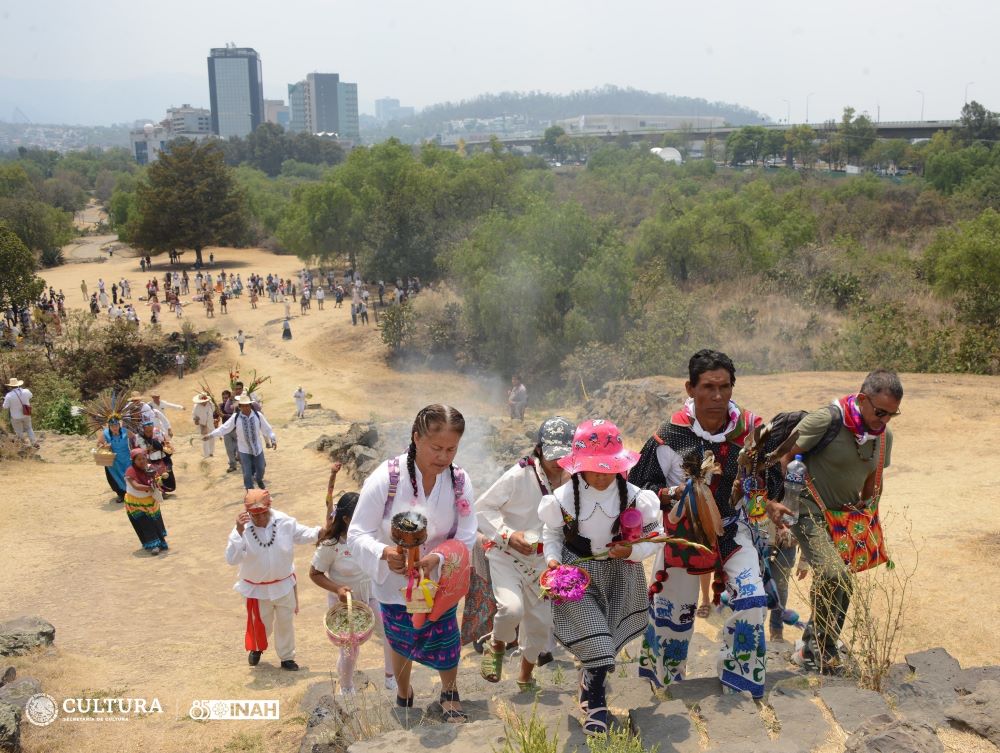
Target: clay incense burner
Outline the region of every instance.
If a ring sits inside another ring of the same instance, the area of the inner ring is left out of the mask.
[[[422,513],[412,510],[397,514],[392,517],[390,535],[395,544],[407,549],[407,568],[411,571],[415,569],[420,558],[420,547],[427,541],[427,519]]]

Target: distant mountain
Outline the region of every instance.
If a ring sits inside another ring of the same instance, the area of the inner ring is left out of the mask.
[[[705,100],[607,85],[603,87],[566,94],[506,92],[498,94],[485,94],[470,100],[437,104],[425,108],[417,118],[443,121],[466,118],[488,118],[518,114],[537,120],[546,119],[554,120],[589,114],[686,115],[722,116],[735,125],[758,123],[768,118],[758,112],[736,104],[718,102],[710,103]]]
[[[207,107],[209,98],[207,74],[203,77],[177,74],[147,76],[126,80],[80,81],[62,80],[37,80],[0,78],[0,121],[86,125],[108,125],[114,123],[130,123],[140,119],[157,121],[163,118],[168,106],[186,104]]]
[[[507,92],[481,95],[473,99],[432,105],[407,121],[384,124],[368,121],[372,126],[365,135],[371,140],[392,136],[411,140],[431,137],[449,132],[449,123],[462,120],[490,120],[496,118],[507,118],[517,129],[528,128],[535,130],[542,128],[551,121],[583,115],[610,114],[716,116],[734,125],[758,124],[771,121],[768,117],[752,109],[733,103],[711,102],[707,100],[606,85],[599,88],[562,94],[535,92]]]

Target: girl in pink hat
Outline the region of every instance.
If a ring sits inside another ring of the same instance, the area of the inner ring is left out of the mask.
[[[604,683],[609,670],[614,667],[615,657],[628,642],[645,632],[648,603],[647,586],[642,560],[654,555],[659,545],[648,543],[632,545],[623,539],[620,519],[625,510],[635,509],[641,513],[643,535],[663,533],[657,495],[627,483],[624,475],[638,461],[638,454],[625,448],[618,428],[610,421],[595,418],[577,426],[570,455],[559,460],[559,465],[572,474],[571,481],[543,498],[537,511],[543,524],[542,538],[547,565],[551,570],[561,564],[575,564],[588,572],[591,581],[581,601],[552,604],[555,637],[578,658],[583,667],[580,706],[585,715],[584,731],[590,735],[606,733],[608,723]],[[579,560],[606,552],[606,556],[585,561]]]

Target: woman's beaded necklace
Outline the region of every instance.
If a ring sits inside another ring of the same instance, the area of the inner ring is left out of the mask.
[[[273,526],[269,540],[265,543],[256,535],[256,526],[250,525],[250,531],[251,535],[262,547],[267,548],[271,546],[274,542],[276,537],[277,525]],[[269,521],[268,526],[270,526],[271,521]]]

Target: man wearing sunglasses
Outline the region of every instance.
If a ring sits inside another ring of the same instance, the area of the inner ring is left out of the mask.
[[[830,511],[864,510],[870,501],[880,494],[881,469],[890,465],[893,433],[887,428],[890,420],[900,415],[903,387],[895,372],[879,369],[867,375],[858,393],[848,395],[806,415],[796,427],[799,434],[796,444],[782,464],[799,454],[803,456],[810,484],[802,493],[799,519],[791,528],[814,572],[811,594],[813,612],[803,637],[803,646],[792,655],[793,662],[829,674],[842,674],[844,666],[838,650],[838,643],[849,605],[852,589],[852,574],[835,545],[824,514],[815,497]],[[779,527],[785,527],[780,517],[790,511],[780,502],[768,501],[768,513]],[[816,452],[810,452],[826,434],[831,422],[840,420],[841,428],[831,441]]]

